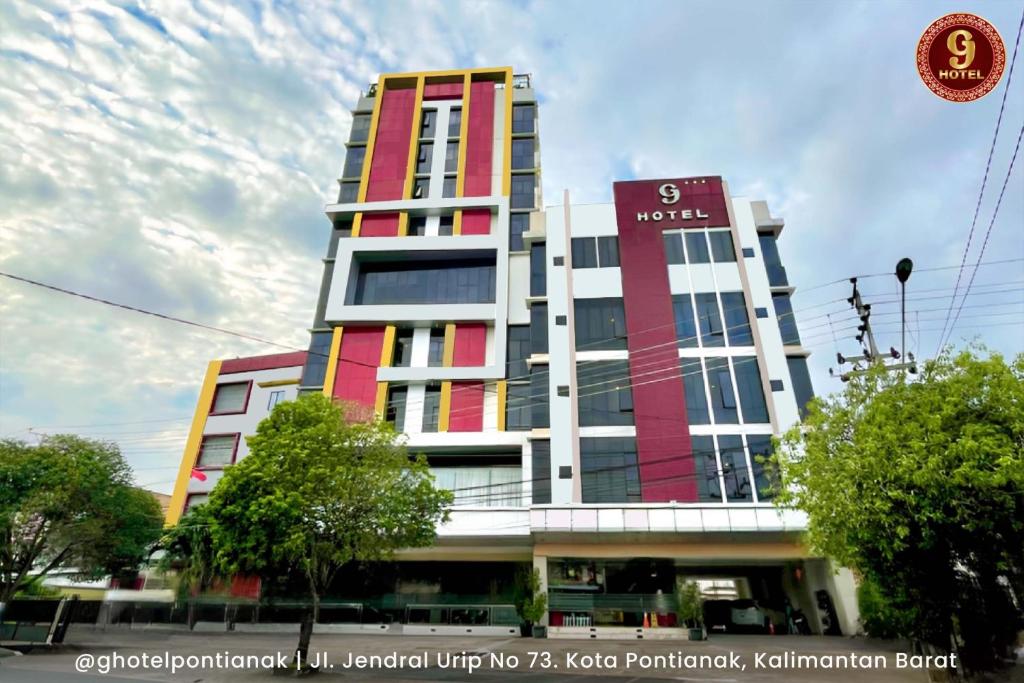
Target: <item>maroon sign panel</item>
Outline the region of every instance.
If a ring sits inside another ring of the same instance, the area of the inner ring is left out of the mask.
[[[674,228],[728,226],[729,220],[721,177],[714,177],[616,182],[614,186],[630,374],[633,398],[642,498],[643,502],[698,501],[696,476],[676,341],[675,324],[662,231]]]

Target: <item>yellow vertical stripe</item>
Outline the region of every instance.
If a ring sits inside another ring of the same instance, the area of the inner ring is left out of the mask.
[[[513,94],[513,75],[511,67],[505,70],[505,109],[503,179],[502,192],[503,196],[510,196],[511,184],[511,161]]]
[[[443,367],[453,367],[454,359],[455,335],[455,323],[447,323],[445,327],[443,354]]]
[[[377,417],[383,419],[385,413],[388,389],[388,382],[378,382],[375,399],[375,413]]]
[[[464,197],[465,172],[467,156],[467,143],[469,120],[471,74],[466,72],[463,78],[463,86],[462,107],[460,124],[459,145],[459,153],[457,169],[456,197]]]
[[[323,385],[322,392],[325,396],[331,397],[333,394],[334,383],[339,357],[343,329],[341,325],[334,328]]]
[[[396,334],[396,325],[386,325],[382,346],[379,367],[390,367],[393,361],[394,350]],[[375,412],[379,418],[383,418],[386,408],[388,388],[388,382],[378,382],[375,400]]]
[[[217,360],[209,363],[204,377],[189,433],[185,446],[177,477],[164,524],[169,526],[175,524],[180,519],[186,499],[188,487],[199,450],[205,425],[213,400],[222,361]]]
[[[422,75],[417,78],[416,85],[415,103],[413,108],[410,141],[407,158],[407,170],[402,197],[406,199],[410,198],[414,180],[415,170],[415,163],[417,156],[419,133],[419,125],[422,114],[422,106],[425,83],[425,79]]]
[[[506,431],[506,416],[507,394],[507,380],[501,380],[497,382],[497,427],[498,431]]]
[[[452,381],[443,381],[441,387],[438,430],[440,432],[447,432],[449,429],[449,422],[451,406]]]
[[[379,118],[385,85],[386,77],[382,75],[378,78],[377,91],[374,101],[369,132],[361,175],[359,192],[357,198],[359,202],[364,202],[366,197],[369,176],[375,145]],[[361,230],[362,213],[356,213],[353,219],[352,237],[358,237]]]

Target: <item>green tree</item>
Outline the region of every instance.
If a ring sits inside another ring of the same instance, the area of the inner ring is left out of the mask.
[[[272,577],[287,571],[297,571],[307,584],[312,606],[301,627],[298,651],[305,660],[313,627],[319,613],[319,601],[339,569],[348,562],[389,560],[396,549],[427,546],[434,542],[436,524],[447,520],[452,493],[435,488],[424,456],[411,458],[390,424],[380,421],[346,421],[343,408],[317,392],[278,405],[247,440],[250,454],[228,470],[214,489],[207,504],[217,568],[225,574],[243,573]]]
[[[160,560],[159,569],[164,572],[176,571],[179,581],[178,587],[180,596],[188,599],[188,623],[191,628],[195,623],[195,603],[191,598],[210,587],[217,577],[215,570],[215,559],[209,507],[203,504],[191,509],[180,519],[176,525],[167,529],[159,544],[164,553]]]
[[[130,469],[114,444],[67,435],[59,435],[45,438],[38,446],[14,440],[0,441],[0,603],[9,601],[15,593],[57,569],[73,568],[81,578],[97,578],[109,574],[133,573],[160,535],[162,520],[160,507],[152,495],[133,486]]]
[[[809,518],[809,541],[815,549],[856,570],[879,594],[869,596],[900,612],[898,618],[890,614],[889,624],[901,624],[907,635],[947,651],[959,649],[961,661],[971,670],[991,668],[1010,646],[1022,616],[1014,610],[1005,586],[1024,597],[1024,354],[1009,364],[998,354],[981,357],[977,348],[954,355],[947,353],[925,364],[918,379],[874,370],[849,382],[841,394],[814,402],[803,425],[786,434],[775,462],[784,485],[776,501],[805,511]]]

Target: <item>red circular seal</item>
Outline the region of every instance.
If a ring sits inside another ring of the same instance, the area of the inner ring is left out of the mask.
[[[1005,69],[1006,59],[1005,47],[999,34],[993,26],[977,15],[966,13],[954,13],[939,18],[928,27],[920,38],[917,48],[917,68],[924,83],[932,92],[944,99],[955,102],[970,102],[985,96],[997,85]]]

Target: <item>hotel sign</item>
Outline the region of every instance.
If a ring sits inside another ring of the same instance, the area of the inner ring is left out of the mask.
[[[626,210],[632,215],[635,223],[658,223],[666,227],[723,227],[729,224],[721,177],[699,177],[673,180],[640,181],[616,183],[616,196],[617,212],[621,214]]]

